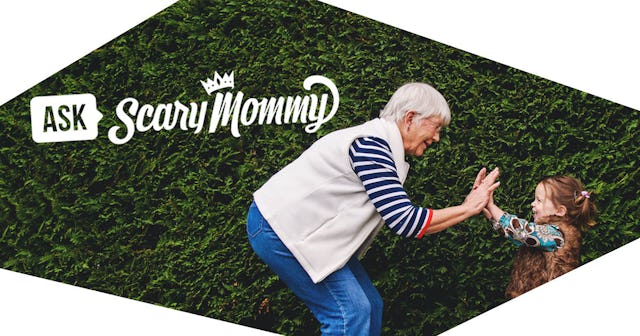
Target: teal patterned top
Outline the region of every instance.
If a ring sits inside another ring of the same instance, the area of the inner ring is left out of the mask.
[[[562,233],[559,229],[557,225],[551,224],[538,224],[521,219],[508,213],[504,213],[499,220],[493,222],[493,228],[500,233],[506,238],[517,246],[525,246],[539,248],[548,252],[552,252],[560,248],[564,245],[564,238]]]

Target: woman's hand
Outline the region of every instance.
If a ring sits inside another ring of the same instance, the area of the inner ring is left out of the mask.
[[[495,206],[493,195],[493,191],[491,191],[487,204],[482,210],[483,215],[490,221],[494,219],[490,210],[493,206]],[[482,168],[477,175],[476,179],[473,186],[472,190],[477,188],[484,179],[486,175],[486,168]]]
[[[486,172],[486,168],[482,168],[478,173],[475,180],[471,191],[467,196],[462,205],[466,207],[471,213],[476,214],[482,211],[490,219],[491,214],[484,210],[489,202],[493,202],[492,195],[493,191],[500,185],[500,182],[495,182],[499,175],[499,169],[495,168],[492,172],[487,175]]]
[[[477,214],[484,209],[488,202],[491,194],[500,184],[500,182],[495,182],[499,174],[499,170],[497,168],[487,175],[484,167],[478,174],[472,190],[467,196],[464,202],[460,205],[439,209],[434,209],[431,223],[427,229],[426,234],[436,233],[463,221],[468,218]]]

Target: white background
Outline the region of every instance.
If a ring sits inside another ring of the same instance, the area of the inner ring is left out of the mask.
[[[522,2],[482,1],[331,1],[325,2],[429,38],[517,68],[635,109],[640,109],[640,26],[639,13],[632,1],[526,1]],[[175,0],[56,1],[0,1],[0,105],[6,102],[171,4]],[[515,300],[510,301],[449,331],[447,335],[491,334],[495,335],[528,334],[634,335],[639,333],[634,312],[640,297],[636,285],[640,279],[637,260],[640,255],[640,241],[635,241]],[[209,333],[218,334],[258,335],[262,332],[218,321],[16,273],[0,269],[0,334],[36,334],[95,335],[120,334],[189,335]],[[560,304],[550,305],[549,298],[559,299]],[[529,328],[533,322],[543,323],[538,327]]]

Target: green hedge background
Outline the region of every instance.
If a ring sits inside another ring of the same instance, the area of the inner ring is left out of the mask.
[[[409,80],[429,82],[444,94],[452,107],[453,119],[441,142],[428,150],[423,158],[411,158],[412,169],[405,185],[415,204],[439,208],[462,203],[479,168],[500,166],[502,185],[496,194],[496,202],[506,210],[528,217],[535,183],[545,174],[571,174],[585,181],[601,212],[598,225],[586,235],[582,258],[584,264],[640,236],[636,218],[640,218],[638,151],[639,112],[316,1],[247,1],[181,1],[95,51],[0,108],[0,264],[2,268],[279,333],[305,335],[319,332],[312,315],[250,250],[244,227],[252,192],[323,134],[375,118],[395,89]],[[493,233],[488,222],[479,216],[438,234],[418,240],[401,239],[384,229],[363,262],[385,300],[384,335],[427,335],[442,332],[500,304],[516,249]],[[171,131],[136,133],[131,141],[118,147],[107,139],[107,128],[120,124],[115,115],[116,104],[128,96],[150,104],[210,100],[198,82],[216,72],[235,71],[236,87],[248,97],[274,97],[306,94],[301,82],[313,73],[329,77],[340,90],[340,107],[335,117],[315,134],[304,133],[303,125],[255,125],[239,129],[243,136],[234,139],[226,126],[214,133]],[[105,115],[95,141],[37,144],[31,138],[29,103],[34,96],[91,93],[96,96],[99,110]]]

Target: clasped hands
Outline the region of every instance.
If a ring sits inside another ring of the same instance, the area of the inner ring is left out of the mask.
[[[488,175],[486,168],[482,168],[478,173],[474,182],[473,187],[469,194],[466,197],[463,203],[473,214],[477,214],[484,210],[492,198],[493,191],[500,185],[500,182],[495,182],[499,175],[499,168],[495,167]]]

